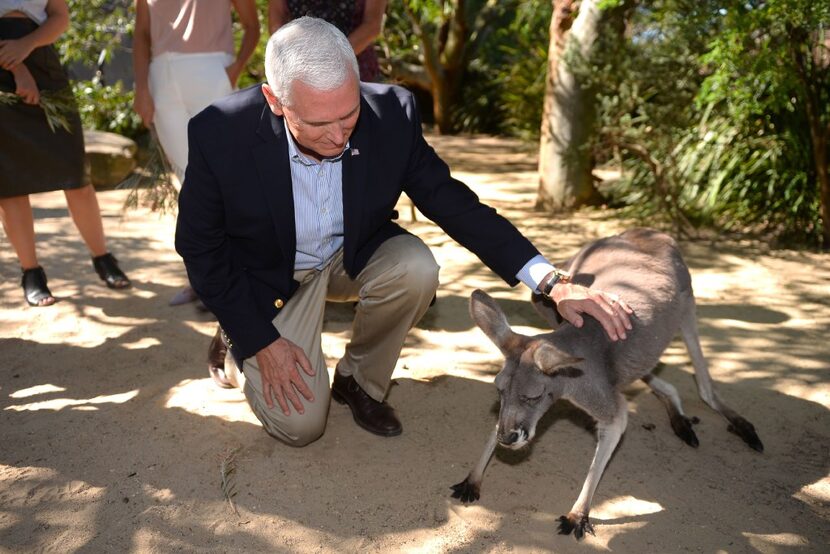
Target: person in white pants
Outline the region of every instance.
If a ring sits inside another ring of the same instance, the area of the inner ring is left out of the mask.
[[[260,35],[260,26],[254,0],[135,0],[136,16],[133,46],[133,59],[135,90],[134,108],[146,126],[154,130],[179,184],[183,181],[188,157],[187,126],[190,119],[216,100],[232,92],[245,65],[255,49]],[[183,304],[197,299],[191,287],[187,286],[170,300],[171,305]],[[235,54],[232,26],[232,11],[236,12],[244,33]]]

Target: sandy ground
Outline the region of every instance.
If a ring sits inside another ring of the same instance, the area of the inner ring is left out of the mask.
[[[491,380],[500,368],[501,356],[469,319],[466,299],[479,286],[501,300],[512,324],[528,334],[544,330],[521,287],[512,290],[435,227],[402,211],[407,227],[430,243],[442,269],[438,301],[410,336],[395,373],[396,384],[388,397],[404,422],[404,435],[387,440],[358,429],[345,406],[332,405],[325,437],[302,450],[284,446],[263,433],[238,390],[219,390],[206,375],[205,354],[215,323],[191,306],[172,308],[166,302],[184,283],[183,267],[172,247],[174,220],[140,210],[121,214],[122,191],[100,193],[110,244],[136,285],[127,292],[110,291],[99,283],[58,192],[34,198],[41,260],[60,303],[44,310],[25,307],[19,285],[19,267],[6,240],[0,246],[0,552],[6,552],[647,552],[827,552],[830,544],[830,347],[830,256],[766,248],[760,243],[719,240],[682,243],[698,295],[702,341],[723,398],[754,423],[767,448],[763,455],[750,450],[699,400],[686,353],[678,339],[665,354],[662,376],[677,386],[689,414],[699,417],[700,448],[688,448],[672,433],[662,404],[642,385],[629,388],[629,428],[597,491],[592,514],[597,535],[580,542],[555,534],[556,517],[567,512],[578,494],[596,443],[589,421],[569,405],[557,405],[543,421],[536,443],[524,453],[499,453],[487,470],[480,503],[467,507],[450,498],[449,486],[463,479],[480,452],[497,414],[497,395]],[[535,156],[510,141],[471,137],[435,140],[459,176],[524,230],[553,260],[564,259],[586,241],[626,228],[611,210],[586,211],[561,220],[533,213]],[[333,306],[327,320],[324,346],[333,366],[348,337],[350,308]],[[223,495],[219,474],[224,460],[231,473],[236,514]]]

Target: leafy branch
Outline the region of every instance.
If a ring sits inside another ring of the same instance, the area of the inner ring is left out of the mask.
[[[224,495],[234,513],[239,517],[240,515],[233,501],[233,497],[237,494],[235,479],[236,469],[236,455],[239,451],[239,448],[235,448],[227,453],[222,460],[220,466],[221,488]]]
[[[61,128],[70,133],[72,132],[70,118],[76,110],[75,100],[71,90],[68,88],[57,90],[46,90],[40,91],[40,99],[38,105],[44,112],[48,124],[52,132],[56,132],[57,128]],[[10,92],[0,91],[0,105],[13,105],[21,101],[21,96]]]
[[[118,189],[129,189],[130,191],[124,203],[124,209],[134,209],[140,206],[147,206],[152,211],[162,213],[175,213],[178,199],[178,190],[171,178],[173,172],[168,160],[160,145],[155,129],[151,129],[150,155],[143,169],[135,172],[116,187]]]

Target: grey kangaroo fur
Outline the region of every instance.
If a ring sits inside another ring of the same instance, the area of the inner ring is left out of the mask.
[[[582,329],[563,323],[552,302],[533,295],[533,305],[556,331],[531,337],[512,332],[504,313],[490,296],[479,290],[473,292],[470,302],[471,317],[506,357],[504,366],[495,379],[501,402],[499,420],[487,443],[482,456],[463,482],[453,486],[453,496],[466,503],[478,500],[483,473],[498,444],[515,450],[526,446],[534,437],[537,422],[556,400],[565,398],[597,420],[597,448],[581,493],[568,514],[559,518],[559,534],[574,534],[577,539],[595,531],[588,517],[593,496],[604,470],[626,427],[627,421],[627,403],[621,391],[638,378],[646,382],[665,405],[674,431],[687,444],[695,447],[699,444],[691,424],[698,422],[684,414],[677,391],[672,385],[652,374],[662,354],[678,331],[684,340],[694,367],[699,394],[708,405],[728,420],[730,429],[755,450],[762,452],[763,446],[752,424],[724,404],[716,392],[698,338],[695,303],[689,271],[674,240],[667,235],[650,229],[632,229],[619,235],[603,238],[585,246],[562,267],[571,272],[573,282],[619,295],[633,308],[632,325],[626,340],[611,342],[596,319],[585,317]]]

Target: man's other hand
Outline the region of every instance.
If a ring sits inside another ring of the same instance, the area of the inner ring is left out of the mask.
[[[297,396],[297,391],[309,402],[314,402],[314,395],[305,382],[299,371],[298,366],[309,376],[314,376],[316,372],[312,367],[303,349],[285,338],[281,337],[256,354],[256,358],[261,375],[263,393],[267,406],[273,410],[275,398],[285,416],[290,415],[289,401],[299,415],[305,412],[301,399]]]
[[[578,328],[583,326],[584,321],[582,315],[584,313],[592,316],[600,322],[609,338],[613,341],[626,338],[625,331],[633,328],[628,314],[633,314],[633,310],[618,296],[571,283],[564,283],[560,282],[553,287],[550,297],[556,304],[557,309],[562,317]]]

